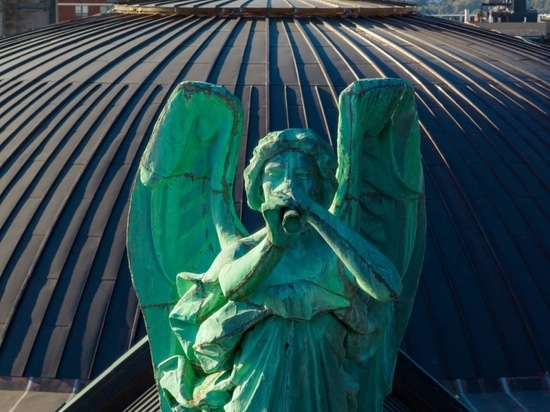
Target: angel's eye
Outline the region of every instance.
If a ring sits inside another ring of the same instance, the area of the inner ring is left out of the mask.
[[[302,169],[298,169],[300,170],[296,170],[294,174],[296,178],[302,180],[306,180],[310,179],[311,175],[308,170]]]
[[[274,167],[267,167],[264,171],[264,178],[273,179],[275,179],[281,177],[284,173],[283,169],[282,168],[277,166],[272,166]]]

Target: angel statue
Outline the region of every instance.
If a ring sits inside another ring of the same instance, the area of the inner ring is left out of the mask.
[[[163,411],[380,411],[391,388],[397,354],[411,310],[423,258],[425,235],[425,211],[418,122],[413,89],[409,83],[400,79],[367,79],[350,84],[340,95],[337,151],[310,129],[291,129],[272,132],[261,138],[243,175],[249,208],[261,212],[266,227],[250,235],[238,218],[233,195],[243,121],[241,103],[223,87],[200,82],[184,82],[177,87],[160,116],[141,161],[131,200],[128,233],[128,249],[133,280],[146,323]]]

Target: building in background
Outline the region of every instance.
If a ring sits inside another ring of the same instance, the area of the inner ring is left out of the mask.
[[[57,2],[57,22],[64,22],[82,18],[106,12],[114,4],[114,0],[80,0],[66,1],[62,0]]]
[[[40,28],[49,24],[55,22],[55,0],[0,0],[0,36],[3,36],[20,33]]]
[[[59,1],[55,0],[0,0],[0,36],[12,35],[42,28],[49,24],[60,22],[65,22],[90,16],[106,12],[114,4],[115,0],[63,0]]]

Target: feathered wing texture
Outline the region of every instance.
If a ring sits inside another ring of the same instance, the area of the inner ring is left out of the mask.
[[[354,372],[361,381],[361,391],[359,395],[359,411],[363,401],[372,404],[373,398],[378,398],[374,410],[381,410],[384,396],[391,391],[396,356],[409,319],[423,261],[426,227],[424,190],[420,151],[420,136],[413,88],[407,81],[399,79],[368,79],[354,82],[340,95],[339,104],[338,154],[339,166],[337,173],[339,187],[330,210],[339,216],[389,258],[396,266],[402,278],[404,288],[397,300],[389,304],[370,301],[370,311],[376,320],[378,328],[372,343],[377,346],[375,355]]]
[[[141,160],[139,172],[134,185],[129,213],[127,246],[133,282],[146,323],[155,370],[159,363],[182,351],[169,324],[169,314],[185,288],[193,284],[181,279],[176,287],[176,275],[181,272],[197,273],[197,278],[208,269],[222,247],[245,235],[245,230],[237,216],[233,200],[233,184],[242,131],[242,108],[240,102],[223,87],[199,82],[183,82],[175,89],[160,116]],[[162,410],[170,410],[164,400]]]

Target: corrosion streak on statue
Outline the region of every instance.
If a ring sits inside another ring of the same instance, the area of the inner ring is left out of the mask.
[[[261,139],[244,174],[249,207],[262,213],[266,227],[249,236],[236,215],[231,196],[242,126],[242,109],[237,99],[221,87],[204,83],[188,82],[180,85],[163,111],[141,163],[140,173],[134,189],[129,220],[128,246],[134,282],[146,321],[164,410],[287,411],[304,410],[315,411],[380,410],[391,387],[396,355],[409,317],[421,267],[425,232],[424,200],[417,117],[412,86],[400,79],[373,79],[354,82],[341,94],[338,152],[309,129],[290,129],[271,133]]]

